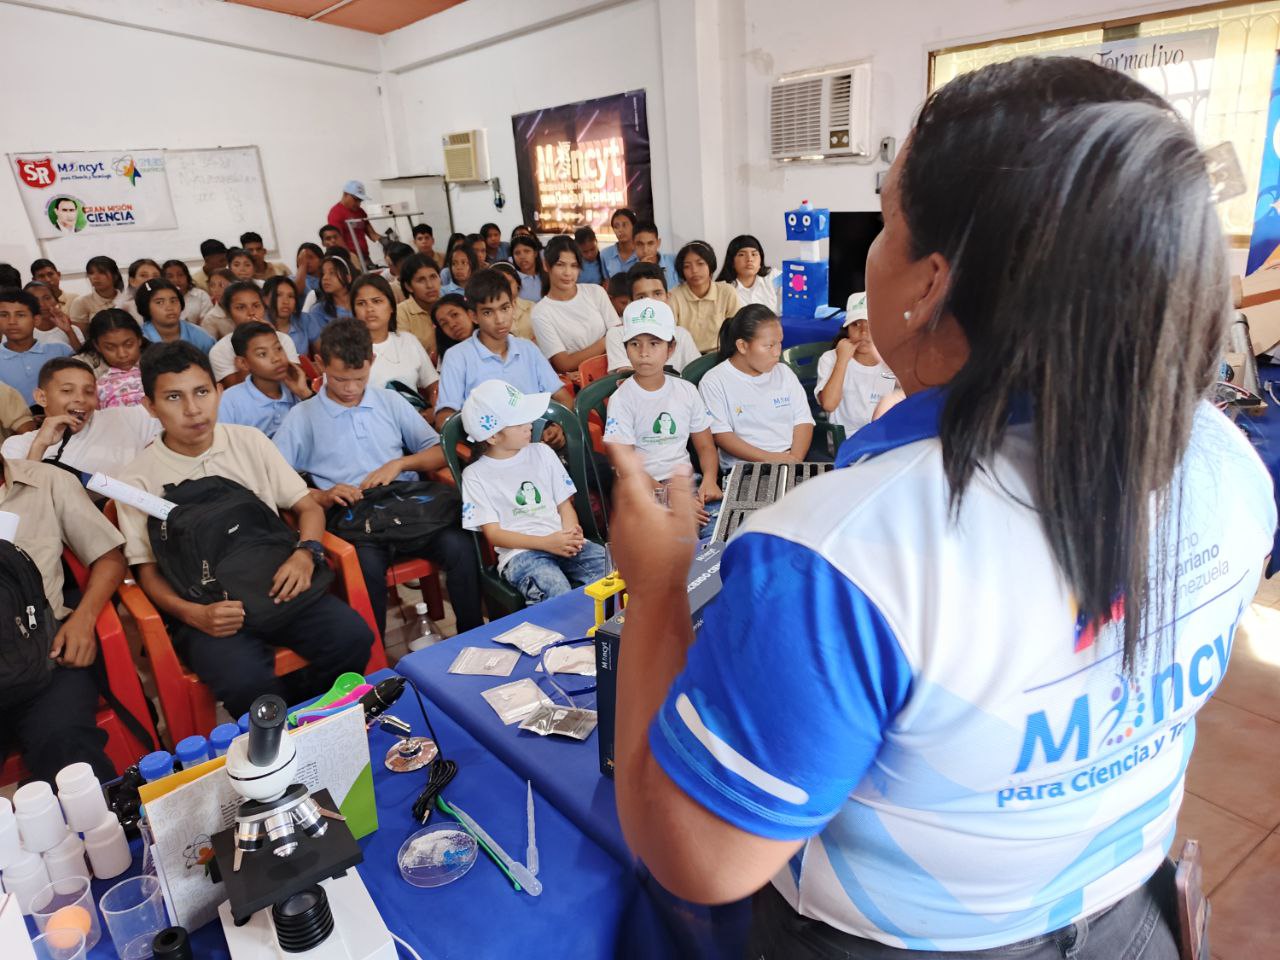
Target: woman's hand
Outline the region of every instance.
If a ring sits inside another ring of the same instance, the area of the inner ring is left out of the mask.
[[[684,595],[689,570],[697,543],[697,503],[693,490],[690,467],[682,465],[667,483],[668,506],[664,507],[655,502],[653,481],[645,471],[642,458],[633,450],[617,450],[614,461],[617,474],[614,497],[615,507],[612,523],[612,550],[615,561],[631,595],[658,595],[671,590]]]

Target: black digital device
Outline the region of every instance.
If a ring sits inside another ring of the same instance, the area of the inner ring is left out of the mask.
[[[832,308],[844,309],[852,293],[866,290],[865,264],[870,245],[883,228],[883,215],[878,211],[846,212],[831,211],[830,218],[829,251],[829,286],[828,303]]]

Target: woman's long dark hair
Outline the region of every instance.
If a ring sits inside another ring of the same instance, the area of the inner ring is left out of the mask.
[[[287,276],[274,276],[266,280],[262,288],[262,295],[269,314],[269,323],[274,328],[278,320],[277,311],[277,301],[280,288],[287,284],[294,294],[295,300],[292,318],[300,318],[303,298],[298,296],[291,277]]]
[[[1179,493],[1172,480],[1187,447],[1196,407],[1213,379],[1231,303],[1224,240],[1212,202],[1205,163],[1191,130],[1161,98],[1133,79],[1079,58],[1018,59],[963,75],[930,96],[917,120],[900,170],[900,201],[917,259],[936,252],[950,264],[950,284],[937,316],[952,315],[968,339],[969,358],[951,381],[938,424],[954,514],[976,471],[996,455],[1015,405],[1029,399],[1036,444],[1035,503],[1050,546],[1085,623],[1106,623],[1117,600],[1124,603],[1124,665],[1132,671],[1137,653],[1168,619],[1166,608],[1177,587],[1166,582],[1176,540]]]
[[[541,242],[534,236],[521,235],[510,241],[510,253],[509,262],[515,267],[514,254],[517,248],[523,246],[530,248],[534,253],[534,264],[535,274],[544,288],[548,285],[546,268],[543,262],[542,253],[543,248]],[[519,274],[519,268],[515,268]]]
[[[324,264],[329,262],[338,274],[343,285],[349,289],[353,276],[353,271],[348,261],[339,257],[326,254],[321,264],[321,279],[323,275]],[[332,319],[337,317],[337,304],[334,296],[323,289],[323,282],[316,290],[317,302],[321,307],[326,315]]]
[[[388,329],[392,333],[397,332],[397,317],[396,300],[389,281],[379,273],[370,272],[361,275],[354,280],[350,287],[350,296],[352,313],[354,317],[354,305],[357,291],[366,286],[376,288],[387,300],[391,310]]]
[[[780,322],[777,314],[763,304],[750,304],[741,308],[734,316],[723,323],[718,334],[718,359],[722,361],[732,358],[737,352],[737,340],[750,341],[754,339],[760,325],[772,322]]]
[[[771,269],[767,264],[762,246],[759,240],[753,235],[738,235],[731,240],[726,250],[723,266],[716,280],[732,284],[738,279],[734,264],[735,255],[743,249],[754,249],[760,254],[761,266],[757,276],[761,278],[768,276]]]

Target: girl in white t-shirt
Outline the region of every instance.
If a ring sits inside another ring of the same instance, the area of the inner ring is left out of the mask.
[[[897,382],[893,373],[883,362],[872,341],[866,314],[864,297],[862,311],[850,311],[842,332],[833,342],[832,348],[820,356],[817,366],[817,381],[814,392],[819,404],[829,415],[830,421],[843,427],[849,435],[872,421],[881,400],[895,389]]]
[[[532,308],[532,320],[538,346],[557,372],[577,381],[579,367],[584,361],[606,353],[605,337],[610,326],[617,323],[618,316],[605,289],[597,284],[579,284],[578,279],[582,266],[582,253],[571,236],[555,236],[548,243],[545,255],[549,279],[548,293]]]
[[[774,272],[766,263],[762,246],[757,238],[751,235],[740,235],[732,239],[726,251],[723,266],[716,280],[731,284],[738,296],[742,307],[755,303],[762,304],[776,313],[779,306],[779,292],[774,283]]]
[[[369,377],[369,387],[382,388],[394,380],[417,392],[426,401],[427,409],[421,412],[430,423],[436,399],[439,376],[427,353],[418,339],[409,333],[397,331],[394,295],[387,280],[379,274],[365,273],[352,284],[350,297],[354,317],[367,327],[373,342],[374,358]]]
[[[765,306],[754,304],[743,308],[720,328],[718,353],[723,362],[709,370],[698,385],[712,419],[712,432],[718,448],[721,469],[726,471],[739,461],[791,463],[804,461],[815,428],[805,392],[794,372],[780,360],[783,331],[778,317]]]

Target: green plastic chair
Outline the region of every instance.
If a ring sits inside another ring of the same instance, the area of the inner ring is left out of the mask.
[[[681,374],[682,378],[692,383],[696,386],[707,372],[721,361],[716,351],[711,351],[686,365]]]
[[[590,438],[589,422],[591,413],[597,413],[602,423],[607,423],[607,412],[606,401],[617,389],[623,379],[630,374],[624,373],[612,373],[594,381],[578,393],[575,399],[575,410],[583,438]]]
[[[831,348],[829,340],[798,345],[785,349],[781,355],[781,360],[791,368],[805,388],[807,393],[811,393],[817,381],[817,363],[820,356]]]

